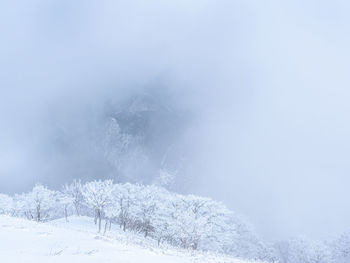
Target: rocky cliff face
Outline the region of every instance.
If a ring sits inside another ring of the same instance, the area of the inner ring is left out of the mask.
[[[109,104],[93,121],[88,121],[82,125],[73,121],[69,123],[65,120],[61,123],[53,124],[52,132],[48,138],[49,151],[46,155],[47,173],[52,176],[47,176],[41,181],[52,185],[68,181],[73,178],[80,178],[88,180],[103,178],[112,178],[117,181],[125,181],[147,183],[157,183],[170,188],[177,188],[184,181],[185,145],[185,135],[190,123],[190,117],[188,113],[177,108],[167,100],[166,96],[150,92],[130,96],[121,102]],[[50,182],[50,178],[54,178],[55,181]]]
[[[173,176],[173,182],[175,183],[175,177],[179,177],[182,172],[183,160],[183,136],[189,123],[189,119],[185,112],[181,112],[164,103],[161,99],[147,94],[132,97],[126,101],[124,105],[118,107],[116,111],[107,114],[101,140],[103,148],[103,155],[111,166],[114,174],[122,180],[135,181],[149,183],[155,181],[159,183],[165,183],[158,177],[163,177],[165,173],[169,177]]]

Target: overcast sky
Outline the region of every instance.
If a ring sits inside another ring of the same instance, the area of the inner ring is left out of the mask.
[[[191,138],[191,170],[197,182],[191,191],[222,200],[237,212],[245,214],[256,225],[258,232],[271,239],[302,234],[317,238],[348,229],[350,220],[350,194],[348,190],[350,183],[350,92],[349,87],[350,5],[348,1],[336,0],[284,1],[186,0],[77,1],[63,0],[35,1],[3,1],[0,5],[0,175],[1,189],[21,189],[41,175],[46,164],[42,162],[40,149],[45,148],[47,132],[58,109],[61,117],[76,127],[84,128],[87,119],[100,110],[101,104],[111,96],[121,97],[132,92],[138,92],[160,78],[164,80],[179,104],[195,114],[196,120],[189,134]]]

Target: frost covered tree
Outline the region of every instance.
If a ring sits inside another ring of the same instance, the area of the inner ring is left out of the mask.
[[[113,193],[113,202],[105,208],[105,214],[108,219],[119,224],[124,231],[127,229],[143,233],[145,237],[151,236],[152,237],[157,237],[156,239],[160,241],[165,239],[163,233],[165,236],[165,229],[169,229],[170,218],[169,201],[172,195],[164,189],[154,186],[145,186],[127,183],[125,184],[117,184]]]
[[[124,184],[116,184],[112,192],[111,197],[113,201],[105,209],[105,214],[109,221],[117,223],[125,232],[127,228],[132,228],[135,219],[135,211],[132,209],[136,206],[135,202],[136,200],[136,196],[138,193],[138,186],[130,183]]]
[[[68,211],[72,206],[74,203],[74,198],[70,195],[68,195],[63,192],[59,192],[57,195],[57,196],[59,203],[63,206],[64,212],[64,216],[67,223],[68,221]]]
[[[0,194],[0,214],[12,214],[13,212],[14,207],[13,206],[13,198],[5,194]]]
[[[54,209],[57,204],[57,193],[40,184],[36,184],[33,188],[31,192],[21,195],[17,197],[18,204],[18,208],[23,211],[25,211],[26,215],[32,219],[36,220],[38,222],[43,221],[47,219],[55,212]]]
[[[154,226],[154,230],[152,234],[152,238],[153,237],[157,240],[158,246],[164,241],[169,243],[169,244],[173,243],[175,234],[174,229],[175,222],[173,217],[169,216],[170,211],[169,210],[169,206],[168,206],[163,203],[159,202],[157,206],[158,209],[154,212],[156,213],[155,217],[153,221]]]
[[[237,257],[250,259],[255,260],[261,260],[269,262],[275,262],[277,257],[275,249],[272,244],[269,244],[263,241],[257,234],[252,225],[248,223],[246,219],[232,212],[229,221],[231,222],[229,223],[230,227],[226,229],[225,233],[229,236],[229,240],[223,244],[224,246],[224,251],[233,255]]]
[[[283,263],[337,263],[342,261],[335,261],[332,255],[330,248],[326,243],[319,241],[314,241],[304,238],[298,237],[300,238],[293,238],[289,240],[278,243],[277,248],[279,253],[280,261]]]
[[[157,204],[158,204],[157,200],[159,199],[158,192],[158,188],[154,186],[139,186],[139,190],[136,201],[138,205],[134,207],[135,215],[137,219],[138,227],[139,231],[143,233],[146,238],[150,233],[154,231],[154,223],[156,216]]]
[[[81,181],[82,180],[72,180],[74,181],[70,184],[66,184],[63,186],[62,193],[65,198],[66,202],[71,201],[71,203],[74,207],[76,215],[80,215],[81,214],[81,210],[84,204],[84,198],[82,193],[83,187]],[[66,204],[69,205],[71,204]]]
[[[89,182],[84,185],[83,192],[84,199],[87,204],[90,208],[94,209],[95,213],[95,224],[98,220],[99,231],[98,229],[99,234],[101,231],[101,222],[104,210],[105,207],[109,205],[112,201],[112,196],[114,188],[113,180],[107,180],[103,181],[99,180],[100,181],[95,181]]]
[[[310,241],[304,238],[294,238],[290,240],[289,241],[289,250],[288,250],[290,262],[301,263],[307,263],[311,261],[311,254]]]
[[[174,199],[176,199],[176,195],[162,188],[154,188],[157,190],[155,191],[157,198],[155,199],[156,203],[156,208],[154,212],[154,216],[152,222],[154,229],[152,233],[152,237],[156,239],[159,246],[162,242],[166,242],[170,244],[176,244],[176,223],[176,219],[174,215],[174,206],[173,208]]]
[[[219,203],[207,198],[199,197],[191,195],[186,196],[178,196],[173,203],[174,212],[172,214],[174,219],[177,238],[181,244],[182,247],[195,249],[199,248],[201,242],[204,248],[209,244],[220,239],[219,235],[220,235],[223,229],[227,226],[227,222],[229,211]]]
[[[329,242],[328,244],[331,250],[332,256],[333,257],[335,262],[340,263],[346,263],[350,262],[350,232],[345,232]]]
[[[27,197],[28,195],[27,193],[24,193],[20,194],[15,194],[15,196],[13,198],[13,215],[19,217],[25,217],[28,219],[34,219],[34,217],[32,213],[31,208],[32,207],[29,203],[29,198]]]

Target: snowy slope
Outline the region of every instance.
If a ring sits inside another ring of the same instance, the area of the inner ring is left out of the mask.
[[[107,262],[128,263],[144,262],[161,263],[189,263],[193,262],[204,263],[246,263],[249,261],[244,261],[220,255],[182,250],[166,247],[159,248],[150,241],[145,241],[134,235],[120,232],[120,230],[116,228],[107,234],[106,236],[98,235],[91,218],[83,217],[70,217],[68,223],[63,219],[47,223],[38,223],[22,219],[5,216],[0,216],[0,257],[2,263],[13,263],[17,262],[26,263],[56,262],[75,263],[83,262],[85,263],[94,262],[109,263]]]

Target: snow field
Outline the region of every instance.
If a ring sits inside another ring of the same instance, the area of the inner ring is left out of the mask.
[[[6,263],[42,263],[53,262],[78,263],[82,262],[87,263],[93,262],[114,263],[134,263],[138,262],[167,263],[246,263],[249,261],[244,261],[227,256],[211,253],[207,253],[196,251],[171,248],[164,245],[158,247],[154,240],[147,239],[129,232],[122,232],[117,226],[113,225],[112,230],[105,235],[97,234],[97,229],[93,222],[93,218],[85,217],[68,217],[69,222],[65,222],[65,218],[45,223],[39,223],[22,219],[2,215],[0,218],[0,248],[1,262]]]

